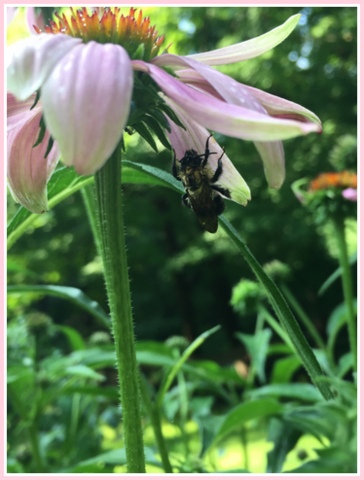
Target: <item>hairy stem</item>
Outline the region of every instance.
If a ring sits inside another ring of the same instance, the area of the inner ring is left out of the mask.
[[[127,464],[127,471],[131,473],[145,473],[145,464],[141,422],[139,380],[135,349],[135,345],[130,292],[124,231],[121,180],[121,150],[119,146],[101,169],[95,174],[96,205],[98,216],[98,225],[101,251],[104,269],[105,280],[110,309],[117,360],[117,365],[119,377],[123,427]]]

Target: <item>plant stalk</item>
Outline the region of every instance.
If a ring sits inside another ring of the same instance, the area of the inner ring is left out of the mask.
[[[350,347],[353,358],[353,369],[355,373],[357,370],[357,344],[356,321],[356,316],[354,306],[353,290],[350,265],[345,234],[345,219],[338,216],[333,219],[333,224],[336,236],[339,256],[339,261],[341,268],[341,275],[344,299],[347,310],[347,323]]]
[[[173,473],[172,467],[170,463],[168,455],[168,451],[162,431],[162,427],[160,411],[159,405],[155,402],[153,402],[151,398],[147,387],[147,383],[146,379],[142,377],[141,388],[141,393],[143,398],[144,404],[150,418],[155,438],[165,473]]]
[[[124,230],[121,182],[121,149],[119,145],[106,163],[95,175],[96,206],[98,219],[98,227],[106,287],[112,323],[112,329],[115,345],[119,378],[123,428],[127,463],[127,472],[132,473],[145,473],[145,463],[141,422],[139,380],[136,356],[129,281]]]
[[[41,453],[39,442],[38,430],[37,429],[35,423],[32,423],[28,428],[28,432],[34,461],[35,467],[37,472],[40,473],[44,472],[44,470]]]
[[[334,398],[327,382],[322,381],[323,373],[310,347],[288,305],[282,294],[275,284],[267,274],[234,228],[224,217],[220,217],[220,221],[223,226],[225,231],[236,245],[246,261],[266,290],[270,301],[283,327],[287,333],[295,349],[312,380],[326,400]]]

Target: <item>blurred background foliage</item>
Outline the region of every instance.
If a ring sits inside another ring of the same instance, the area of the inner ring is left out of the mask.
[[[300,104],[316,113],[323,123],[323,132],[285,141],[286,181],[279,191],[269,189],[264,176],[262,164],[253,144],[215,133],[215,138],[222,145],[251,188],[252,200],[245,208],[227,201],[226,216],[240,233],[261,264],[278,260],[289,267],[289,276],[285,283],[325,339],[330,314],[342,301],[341,285],[337,280],[320,296],[318,290],[337,267],[335,248],[330,248],[331,230],[315,224],[313,217],[298,201],[291,190],[291,183],[302,177],[312,178],[322,172],[346,169],[356,171],[357,101],[357,11],[355,7],[145,7],[143,11],[166,39],[164,44],[170,52],[185,55],[209,50],[239,42],[260,35],[281,24],[292,14],[302,13],[299,25],[283,43],[261,57],[220,69],[239,81]],[[128,251],[136,336],[139,342],[148,341],[164,342],[172,336],[183,336],[189,341],[216,325],[221,325],[219,332],[208,339],[194,354],[195,360],[212,360],[224,367],[238,362],[249,363],[250,353],[247,344],[236,336],[236,331],[251,336],[255,331],[256,311],[245,307],[242,313],[230,303],[234,286],[241,280],[254,280],[253,275],[221,228],[215,235],[204,232],[191,212],[182,206],[179,196],[171,190],[156,186],[124,185],[124,196]],[[97,256],[81,195],[75,194],[50,211],[40,216],[30,230],[15,243],[8,255],[8,284],[51,284],[77,287],[108,311],[100,260]],[[107,329],[90,314],[59,298],[34,293],[13,295],[8,298],[10,352],[16,352],[14,340],[19,341],[30,359],[41,362],[48,356],[60,358],[75,351],[75,344],[70,341],[70,327],[80,335],[79,341],[94,344],[112,345]],[[135,135],[127,140],[126,159],[152,165],[170,171],[172,154],[161,146],[158,154]],[[339,357],[349,350],[346,330],[342,330],[333,353]],[[356,249],[356,219],[346,225],[352,254]],[[102,371],[103,388],[115,385],[115,371],[110,367]],[[271,360],[265,365],[256,379],[259,385],[275,365]],[[117,400],[111,396],[115,411],[107,410],[108,421],[111,425],[118,413]],[[20,16],[9,29],[8,40],[16,39]],[[15,212],[17,207],[10,198],[8,209],[9,219]],[[75,382],[80,389],[85,378],[90,379],[86,372]],[[295,379],[305,378],[305,371],[297,369]],[[83,425],[86,440],[91,415]],[[308,331],[302,326],[311,344],[316,347]],[[89,455],[93,454],[93,445],[87,445]],[[67,435],[73,436],[71,424]],[[56,416],[58,407],[49,414]]]

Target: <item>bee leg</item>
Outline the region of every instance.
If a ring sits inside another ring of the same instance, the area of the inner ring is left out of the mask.
[[[188,193],[184,193],[186,194],[183,194],[181,198],[182,202],[183,205],[191,209],[192,209],[191,203],[190,202]]]
[[[215,185],[211,185],[211,189],[212,189],[220,193],[228,198],[231,198],[231,195],[229,190],[224,188],[220,186]]]
[[[173,149],[174,155],[172,166],[172,173],[175,178],[180,181],[181,180],[178,175],[178,171],[176,161],[176,155],[174,150]]]
[[[211,183],[215,183],[219,178],[221,175],[223,170],[222,161],[222,157],[223,157],[225,153],[224,148],[222,154],[219,158],[218,161],[218,165],[216,170],[214,174],[210,180]]]
[[[206,141],[205,148],[204,158],[202,162],[202,167],[205,167],[208,160],[210,154],[214,153],[216,152],[210,152],[209,147],[209,141],[212,136],[212,134],[210,134],[207,139]]]

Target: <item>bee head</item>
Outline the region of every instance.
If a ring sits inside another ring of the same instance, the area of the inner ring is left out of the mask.
[[[199,155],[195,150],[191,149],[186,151],[185,154],[180,161],[180,163],[182,168],[191,167],[199,167],[201,164],[201,162],[203,155]]]

